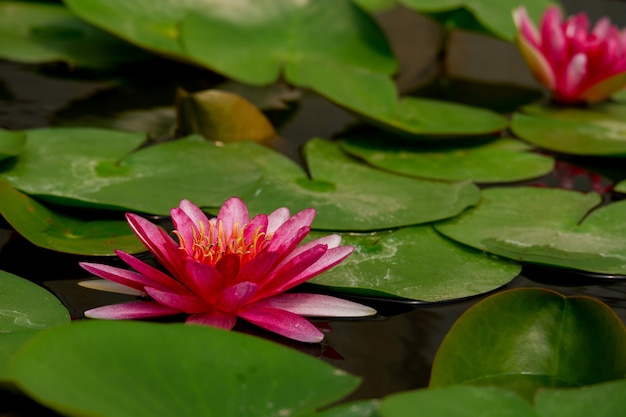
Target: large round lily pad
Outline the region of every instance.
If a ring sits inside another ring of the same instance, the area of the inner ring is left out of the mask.
[[[488,142],[468,143],[464,146],[420,146],[379,137],[361,137],[357,136],[340,141],[342,149],[374,166],[393,172],[418,177],[455,181],[468,180],[480,183],[509,182],[534,178],[548,173],[552,170],[554,163],[553,158],[530,152],[533,148],[517,140],[507,139],[489,140]]]
[[[334,368],[324,362],[289,348],[256,337],[205,326],[117,321],[87,321],[58,327],[39,335],[13,359],[12,373],[21,388],[38,401],[67,416],[135,417],[270,416],[300,415],[337,401],[356,387],[358,379]]]
[[[573,191],[527,187],[513,188],[494,188],[483,190],[481,203],[456,218],[436,224],[436,229],[447,237],[475,248],[520,261],[563,267],[604,274],[626,275],[626,223],[626,201],[617,202],[594,210],[587,216],[588,212],[600,203],[600,196],[594,193],[584,194]]]
[[[89,128],[51,128],[27,131],[27,139],[25,148],[10,169],[0,173],[0,177],[24,192],[57,202],[145,212],[165,215],[185,197],[199,205],[218,206],[231,196],[243,194],[251,188],[261,175],[258,167],[226,148],[214,146],[197,135],[136,150],[145,141],[144,134]]]
[[[399,99],[394,83],[388,76],[365,70],[349,71],[335,65],[326,64],[315,66],[288,67],[286,77],[297,85],[311,88],[335,102],[366,117],[369,121],[389,130],[401,133],[415,140],[431,140],[451,137],[484,135],[504,130],[508,124],[506,118],[490,110],[457,103],[417,97],[404,97]]]
[[[268,213],[284,205],[294,212],[313,206],[318,211],[312,227],[319,229],[353,231],[385,229],[428,222],[454,216],[467,207],[476,203],[480,199],[478,187],[470,183],[445,183],[408,178],[374,169],[351,158],[340,150],[337,144],[319,139],[313,139],[305,145],[305,155],[311,178],[292,161],[275,152],[251,143],[230,145],[244,157],[262,167],[263,175],[251,192],[242,196],[252,212]]]
[[[391,232],[381,232],[373,234],[347,234],[343,236],[342,244],[355,246],[355,250],[347,260],[308,282],[333,287],[340,290],[369,295],[399,297],[426,302],[446,301],[473,296],[493,290],[506,284],[518,275],[521,269],[520,265],[457,244],[441,236],[429,225],[402,228]],[[323,233],[313,233],[312,238]]]
[[[314,66],[321,61],[329,61],[345,67],[367,68],[379,73],[392,74],[396,68],[396,62],[382,32],[370,16],[347,0],[318,0],[312,3],[295,0],[245,0],[241,1],[221,0],[171,0],[159,1],[158,5],[139,0],[66,0],[68,7],[80,17],[138,45],[183,59],[200,63],[229,77],[254,84],[266,84],[278,79],[284,66],[292,63]]]
[[[23,62],[36,63],[55,61],[63,61],[70,64],[92,68],[106,68],[125,63],[146,59],[149,55],[109,34],[78,19],[64,7],[58,4],[10,1],[1,1],[0,6],[0,57]]]
[[[459,384],[492,385],[509,388],[530,399],[540,387],[575,387],[623,378],[626,371],[626,330],[620,319],[606,304],[589,297],[567,297],[546,289],[524,288],[511,290],[493,295],[473,306],[460,317],[447,334],[436,354],[431,375],[430,387],[450,386]]]
[[[54,212],[35,200],[13,188],[6,182],[0,180],[0,214],[18,233],[37,246],[56,251],[76,254],[95,255],[114,255],[116,248],[131,253],[138,253],[146,250],[145,246],[138,239],[124,220],[86,220],[81,218]]]
[[[12,131],[0,129],[0,161],[7,158],[16,156],[20,154],[24,148],[26,139],[26,133],[19,131]]]
[[[57,298],[41,287],[29,281],[4,271],[0,271],[0,384],[9,384],[11,379],[7,367],[8,363],[18,349],[38,332],[49,327],[69,322],[70,316],[67,310]]]
[[[511,127],[514,133],[521,138],[539,147],[553,151],[569,154],[580,155],[609,156],[626,156],[626,103],[607,103],[598,104],[587,108],[544,106],[537,105],[524,107],[522,113],[515,113],[512,120]]]

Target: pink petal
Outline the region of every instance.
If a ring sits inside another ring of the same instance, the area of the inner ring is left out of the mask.
[[[224,290],[218,299],[216,306],[219,310],[227,312],[235,312],[247,303],[258,290],[258,285],[250,282],[242,282],[229,287]]]
[[[592,32],[595,36],[601,39],[605,39],[609,33],[612,26],[611,24],[611,20],[610,19],[606,17],[602,17],[602,18],[598,20],[593,29]]]
[[[178,244],[162,229],[149,221],[141,217],[131,213],[127,213],[126,217],[132,229],[137,236],[164,267],[175,277],[179,279],[184,271],[184,264]]]
[[[535,47],[539,47],[540,43],[540,38],[539,33],[533,22],[530,19],[524,6],[521,6],[513,11],[513,19],[518,30],[525,39],[529,42]]]
[[[204,212],[197,206],[190,201],[185,199],[180,202],[179,207],[190,220],[195,224],[198,229],[200,228],[200,224],[204,224],[208,223],[208,218]]]
[[[565,83],[561,94],[563,94],[566,100],[571,95],[573,102],[578,99],[579,88],[581,83],[587,72],[587,64],[588,60],[586,55],[583,53],[578,53],[572,57],[566,69],[565,79]]]
[[[277,270],[267,275],[265,279],[260,282],[263,287],[263,291],[259,293],[259,297],[264,297],[275,294],[282,291],[278,290],[291,282],[293,278],[298,276],[310,267],[321,258],[328,250],[326,245],[315,245],[291,260],[285,263]]]
[[[286,291],[306,281],[338,264],[351,254],[354,249],[352,246],[342,246],[340,247],[331,249],[327,251],[319,260],[297,275],[292,277],[287,281],[280,283],[280,286],[274,287],[273,283],[269,283],[262,293],[266,296],[278,294]],[[271,284],[271,292],[269,287]],[[266,295],[266,289],[268,293]]]
[[[180,245],[191,258],[194,252],[194,238],[200,236],[200,228],[181,208],[173,208],[170,212],[173,224],[176,231],[179,235]]]
[[[137,289],[111,281],[104,279],[97,279],[95,280],[91,280],[78,282],[78,285],[82,287],[96,290],[116,293],[130,295],[141,296],[145,297],[148,295],[145,291]]]
[[[240,269],[240,257],[235,254],[227,254],[218,261],[215,266],[220,273],[227,281],[231,278],[235,278],[238,274]]]
[[[180,310],[171,308],[152,301],[134,301],[124,303],[105,306],[92,309],[85,311],[85,317],[97,319],[135,319],[150,318],[180,314]]]
[[[123,269],[101,264],[79,262],[80,266],[89,272],[97,276],[137,290],[143,291],[145,286],[154,284],[158,287],[158,284],[141,274],[133,271]]]
[[[192,292],[207,302],[207,303],[214,304],[225,286],[225,281],[221,274],[212,266],[196,261],[192,261],[187,264],[187,284]]]
[[[236,322],[237,316],[231,313],[225,313],[215,310],[214,311],[207,313],[191,315],[187,318],[186,323],[189,324],[204,325],[221,328],[227,330],[229,330],[233,328]]]
[[[254,306],[261,307],[269,307],[287,311],[296,314],[304,316],[331,317],[355,317],[370,316],[376,314],[376,310],[364,305],[357,303],[326,295],[312,294],[301,294],[291,293],[289,294],[281,294],[256,302]]]
[[[270,331],[295,340],[308,343],[317,343],[323,340],[323,335],[317,328],[304,318],[298,315],[282,310],[273,308],[252,306],[239,312],[238,316],[258,326]]]
[[[218,214],[218,221],[221,220],[223,225],[224,234],[227,238],[231,236],[236,224],[240,231],[244,228],[246,224],[250,222],[248,211],[246,206],[242,200],[236,197],[232,197],[223,204]]]
[[[212,308],[205,302],[195,296],[190,296],[177,294],[163,291],[150,287],[145,287],[146,291],[153,299],[159,303],[174,309],[190,314],[205,313]]]
[[[257,283],[262,282],[271,272],[281,260],[284,254],[276,252],[263,251],[240,269],[240,271],[236,280],[229,280],[230,284],[247,281]]]
[[[265,214],[261,214],[256,216],[248,223],[244,229],[244,237],[248,243],[251,243],[253,238],[256,233],[267,233],[268,223],[268,218]]]
[[[284,223],[290,218],[290,213],[288,208],[284,207],[278,209],[271,213],[268,217],[268,222],[267,233],[273,233]]]
[[[556,83],[556,76],[550,64],[544,56],[542,52],[522,37],[517,37],[517,43],[518,47],[533,76],[544,86],[551,90],[555,89]]]
[[[149,265],[129,254],[119,250],[114,251],[118,257],[128,265],[149,280],[144,284],[162,290],[168,290],[178,292],[184,292],[186,288],[173,278],[159,270]]]
[[[310,230],[310,226],[314,219],[315,215],[315,209],[305,209],[292,217],[280,226],[275,232],[271,241],[268,246],[267,250],[281,252],[289,252],[301,242]]]
[[[341,242],[341,236],[336,234],[335,234],[322,237],[307,243],[294,249],[277,267],[277,269],[281,267],[292,259],[298,256],[302,253],[317,245],[326,245],[328,249],[338,247]]]

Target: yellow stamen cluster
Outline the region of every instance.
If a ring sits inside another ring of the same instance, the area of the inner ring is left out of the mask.
[[[226,236],[221,219],[214,222],[208,222],[208,231],[205,223],[201,223],[199,231],[195,229],[193,231],[193,242],[186,242],[182,234],[175,230],[174,232],[179,239],[180,247],[188,253],[195,259],[201,262],[214,265],[226,255],[234,254],[239,256],[241,266],[255,257],[268,243],[271,239],[271,234],[269,235],[262,231],[260,226],[256,229],[249,240],[245,238],[244,233],[245,227],[239,227],[238,223],[234,224],[230,236]]]

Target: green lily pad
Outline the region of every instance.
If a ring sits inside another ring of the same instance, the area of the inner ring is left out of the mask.
[[[24,148],[26,140],[26,133],[19,131],[12,131],[0,129],[0,161],[7,158],[16,156],[20,154]]]
[[[622,193],[626,193],[626,180],[622,180],[624,181],[621,181],[614,186],[614,191],[616,191]]]
[[[381,401],[380,410],[382,417],[413,417],[418,412],[426,416],[467,417],[479,416],[484,417],[539,417],[530,404],[515,393],[504,389],[493,387],[456,386],[432,389],[425,389],[403,392],[386,397]]]
[[[0,5],[0,57],[21,62],[38,63],[53,61],[62,61],[75,65],[91,68],[108,68],[121,64],[145,59],[149,56],[142,51],[78,19],[63,6],[56,4],[45,4],[29,2],[3,1]]]
[[[502,116],[492,111],[467,105],[424,98],[408,97],[398,99],[394,83],[388,76],[361,69],[350,71],[332,64],[325,64],[316,66],[303,66],[287,68],[286,77],[297,85],[311,88],[334,102],[366,117],[369,121],[387,129],[407,135],[416,140],[434,140],[426,136],[434,136],[438,138],[450,136],[472,136],[488,134],[504,130],[509,122]]]
[[[473,296],[493,290],[506,284],[518,275],[521,269],[520,265],[463,246],[444,238],[434,231],[431,225],[405,227],[395,231],[363,235],[343,235],[342,244],[355,246],[355,251],[340,264],[308,282],[333,287],[340,290],[370,295],[400,297],[427,302],[446,301]],[[310,237],[319,237],[323,234],[313,232]]]
[[[15,230],[32,243],[38,246],[60,252],[90,255],[113,255],[116,248],[131,253],[138,253],[146,250],[142,243],[138,240],[126,222],[121,220],[96,220],[90,221],[54,212],[26,195],[18,191],[5,182],[0,180],[0,214]]]
[[[515,113],[512,120],[511,127],[515,135],[539,147],[553,151],[569,154],[580,155],[609,156],[626,156],[626,104],[620,103],[601,103],[587,108],[538,106],[539,105],[523,107],[523,113]]]
[[[66,0],[68,7],[80,17],[140,46],[202,64],[231,78],[254,84],[267,84],[278,79],[284,66],[296,63],[315,66],[318,62],[330,61],[346,67],[361,67],[389,75],[396,71],[396,62],[383,34],[370,16],[347,0],[320,0],[313,2],[303,2],[298,0],[246,1],[212,0],[160,1],[158,6],[138,0]],[[341,24],[328,25],[329,18]]]
[[[578,387],[623,378],[626,372],[626,330],[622,322],[606,304],[589,297],[566,297],[550,290],[533,288],[521,288],[507,291],[490,296],[467,310],[452,327],[441,344],[435,357],[431,374],[430,387],[448,386],[457,384],[492,385],[509,388],[530,400],[540,387]]]
[[[380,412],[383,417],[393,417],[416,416],[416,410],[425,415],[453,417],[473,417],[479,415],[483,417],[562,417],[612,417],[622,414],[625,406],[626,379],[578,388],[541,389],[537,392],[532,405],[513,392],[497,387],[457,386],[409,391],[388,396],[381,401]]]
[[[540,390],[535,397],[534,402],[536,408],[541,416],[550,417],[587,417],[592,415],[595,417],[612,417],[622,414],[626,408],[626,396],[623,395],[626,390],[626,380],[621,380],[608,382],[580,388],[576,388],[555,390]]]
[[[556,266],[604,274],[626,275],[626,228],[623,221],[626,215],[626,201],[621,201],[596,209],[587,216],[588,212],[600,203],[600,196],[594,193],[584,194],[573,191],[527,187],[513,188],[493,188],[482,191],[482,201],[478,206],[453,219],[436,224],[436,229],[447,237],[464,244],[502,256],[520,261]]]
[[[145,140],[143,134],[131,133],[100,129],[80,128],[52,128],[27,131],[27,142],[24,150],[10,169],[0,173],[0,177],[26,193],[64,204],[83,205],[129,210],[165,215],[185,197],[199,205],[218,206],[233,195],[242,194],[251,189],[261,172],[254,164],[226,148],[216,146],[197,136],[193,136],[136,150]]]
[[[0,271],[0,386],[10,384],[11,380],[7,367],[9,361],[18,350],[37,333],[46,328],[69,322],[70,316],[67,310],[56,297],[41,287],[29,281],[4,271]]]
[[[300,415],[336,401],[353,390],[358,384],[358,379],[317,359],[283,346],[256,337],[206,326],[109,321],[86,321],[58,327],[42,333],[32,340],[13,360],[11,371],[20,388],[41,403],[67,416],[135,417],[266,416]]]
[[[379,400],[363,400],[355,402],[346,403],[315,413],[305,416],[308,417],[380,417],[379,408]]]
[[[481,32],[485,31],[503,39],[512,41],[517,33],[511,14],[513,10],[521,5],[518,0],[503,0],[496,2],[489,0],[399,0],[400,3],[418,12],[432,14],[445,18],[442,23],[455,28],[463,29],[476,30],[478,25]],[[537,21],[547,7],[555,2],[547,0],[525,0],[523,3],[532,19]],[[445,14],[441,12],[470,12],[472,19],[464,18],[460,19],[457,14],[449,13]]]
[[[553,158],[529,152],[533,149],[519,141],[506,138],[462,146],[445,146],[429,147],[412,145],[405,142],[391,142],[388,138],[376,137],[357,137],[346,139],[340,142],[342,149],[374,166],[393,172],[411,176],[454,181],[461,180],[468,180],[481,183],[508,182],[529,179],[549,173],[553,169],[554,162]]]
[[[284,206],[295,212],[313,206],[318,212],[312,227],[317,229],[355,231],[385,229],[428,222],[457,215],[465,208],[476,203],[480,199],[478,187],[470,183],[444,183],[409,178],[377,170],[355,161],[340,150],[337,144],[319,139],[315,139],[306,143],[304,151],[311,178],[293,162],[280,154],[251,143],[233,144],[231,148],[260,166],[264,173],[250,193],[241,195],[252,212],[267,213]]]

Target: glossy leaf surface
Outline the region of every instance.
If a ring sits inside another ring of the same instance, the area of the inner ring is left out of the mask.
[[[523,113],[515,113],[512,120],[511,127],[515,135],[539,147],[553,151],[577,155],[612,156],[626,156],[626,103],[601,103],[588,108],[535,106],[530,106],[523,108]]]
[[[15,230],[32,243],[38,246],[55,251],[77,254],[94,255],[113,255],[116,248],[132,253],[142,252],[146,247],[137,239],[125,220],[96,220],[90,221],[52,211],[40,203],[15,189],[5,182],[0,180],[0,213],[4,218]]]
[[[580,388],[576,388],[555,390],[540,390],[535,397],[534,402],[537,410],[541,416],[550,417],[584,417],[592,415],[595,417],[610,417],[622,414],[626,408],[626,396],[623,395],[626,391],[626,380],[622,379],[617,381],[608,382]]]
[[[486,30],[496,36],[511,41],[515,38],[516,31],[511,14],[513,9],[521,5],[518,0],[504,0],[496,2],[488,0],[399,0],[402,4],[419,12],[431,13],[458,11],[464,9],[470,12],[473,18]],[[545,9],[554,2],[546,0],[525,0],[524,5],[533,19],[537,21]],[[476,30],[471,20],[459,20],[451,14],[440,15],[447,18],[441,23],[462,29]]]
[[[204,326],[115,321],[86,321],[59,327],[41,334],[19,353],[13,362],[12,371],[21,388],[42,403],[68,416],[136,417],[207,416],[279,416],[303,413],[334,402],[354,389],[359,380],[321,361],[286,347],[251,336]]]
[[[626,250],[626,228],[623,221],[626,215],[626,201],[621,201],[596,209],[587,216],[585,215],[600,203],[600,197],[594,193],[585,194],[565,190],[523,187],[513,188],[494,188],[483,190],[481,203],[456,218],[437,224],[436,229],[447,237],[475,248],[520,261],[549,265],[605,274],[626,275],[626,260],[623,255]]]
[[[430,416],[461,417],[538,417],[529,403],[514,393],[503,389],[492,387],[455,386],[451,387],[431,389],[424,389],[394,394],[383,399],[380,406],[382,417],[413,417],[418,413]]]
[[[328,61],[346,67],[366,68],[389,75],[395,71],[396,64],[389,47],[381,31],[369,16],[346,0],[321,0],[313,2],[290,0],[257,1],[247,0],[234,2],[229,0],[161,0],[158,5],[135,0],[67,0],[66,4],[79,16],[141,46],[202,64],[229,77],[254,84],[266,84],[278,79],[284,66],[290,64],[313,66],[318,62]]]
[[[411,176],[452,181],[465,180],[482,183],[519,181],[536,177],[549,173],[553,167],[553,158],[532,153],[532,148],[518,141],[509,139],[501,139],[462,146],[421,146],[395,141],[391,138],[373,137],[369,138],[355,137],[341,141],[342,149],[374,166],[393,172]]]
[[[465,208],[476,203],[479,198],[479,189],[471,183],[445,183],[414,179],[383,172],[359,163],[342,152],[337,144],[319,139],[314,139],[306,143],[304,151],[311,178],[294,163],[280,154],[250,143],[231,148],[263,168],[263,175],[251,193],[242,196],[251,211],[257,213],[268,213],[284,205],[294,213],[312,206],[318,211],[312,227],[319,229],[354,231],[383,229],[428,222],[456,215]]]
[[[446,301],[472,296],[493,290],[506,284],[519,274],[521,267],[517,264],[499,259],[487,254],[470,249],[444,238],[434,231],[431,225],[402,228],[392,232],[382,232],[364,235],[343,235],[342,244],[355,246],[355,250],[345,261],[309,282],[334,287],[340,290],[381,296],[393,296],[428,302]]]
[[[26,147],[12,168],[0,173],[0,177],[26,193],[43,197],[62,203],[77,204],[166,215],[185,197],[198,205],[217,206],[233,195],[242,194],[249,189],[260,176],[258,168],[235,153],[207,142],[197,136],[193,136],[136,150],[145,140],[143,134],[88,128],[53,128],[27,131]]]
[[[16,156],[20,154],[24,148],[25,143],[26,139],[26,135],[24,132],[16,131],[12,131],[0,129],[0,161],[7,158]]]
[[[21,62],[38,63],[53,61],[63,61],[70,64],[92,68],[107,68],[128,62],[146,59],[148,55],[120,40],[78,19],[64,7],[57,4],[9,1],[2,1],[0,5],[0,57]]]
[[[19,348],[38,332],[46,328],[69,322],[70,318],[68,311],[57,298],[40,286],[29,281],[4,271],[0,271],[0,385],[11,381],[6,365]]]
[[[530,399],[539,387],[577,387],[622,378],[626,372],[626,330],[622,322],[608,306],[595,299],[587,297],[567,297],[549,290],[533,288],[525,288],[506,291],[490,296],[472,307],[457,320],[438,349],[431,374],[430,386],[435,387],[459,384],[494,385],[514,390]]]
[[[433,141],[432,137],[423,138],[419,136],[434,136],[438,138],[450,136],[473,136],[498,132],[506,128],[508,123],[506,119],[493,111],[456,103],[417,97],[406,97],[399,99],[394,83],[389,77],[366,70],[347,71],[343,68],[332,65],[320,65],[322,66],[290,68],[286,75],[289,80],[301,86],[309,87],[333,101],[364,116],[370,121],[384,128],[405,134],[415,140],[426,140]]]

